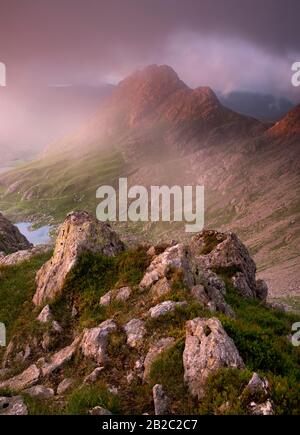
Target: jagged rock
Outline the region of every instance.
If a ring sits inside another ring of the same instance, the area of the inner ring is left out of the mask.
[[[9,254],[0,258],[0,265],[9,266],[13,266],[18,265],[22,263],[31,259],[31,258],[41,254],[47,253],[52,248],[48,245],[40,245],[38,246],[24,250],[20,250],[11,254]]]
[[[146,329],[142,320],[138,319],[133,319],[124,325],[124,329],[126,333],[127,337],[127,343],[129,347],[134,348],[140,346],[146,333]]]
[[[49,305],[46,305],[42,310],[37,318],[38,321],[42,323],[52,322],[51,321],[53,320],[53,316],[51,311]]]
[[[109,319],[100,324],[98,327],[84,330],[82,341],[80,346],[82,352],[84,356],[92,359],[100,365],[106,365],[108,357],[106,352],[108,335],[117,330],[117,326],[113,320]]]
[[[24,402],[23,398],[20,396],[14,396],[12,397],[0,397],[0,415],[28,415],[28,410],[26,405]]]
[[[182,244],[178,244],[168,248],[161,254],[155,257],[148,268],[140,284],[141,290],[149,288],[159,280],[167,276],[170,271],[177,270],[181,270],[184,283],[190,287],[195,284],[195,275],[196,267],[194,264],[189,248]]]
[[[170,400],[164,391],[162,385],[158,384],[155,384],[153,388],[153,399],[154,403],[155,415],[165,415],[169,413],[170,401]]]
[[[210,270],[203,270],[199,272],[198,279],[203,283],[197,285],[192,288],[191,292],[194,297],[207,308],[212,312],[219,311],[230,317],[235,317],[234,311],[232,309],[225,301],[226,288],[224,283],[215,273]]]
[[[149,314],[151,318],[157,318],[170,312],[175,311],[176,308],[180,307],[184,307],[188,306],[186,301],[179,302],[169,301],[165,301],[149,309]]]
[[[21,250],[25,250],[31,248],[32,244],[27,240],[25,236],[21,234],[18,228],[12,224],[9,220],[4,217],[2,213],[0,213],[0,251],[1,251],[7,254]]]
[[[98,221],[93,218],[86,212],[75,212],[68,215],[66,219],[60,228],[58,237],[56,241],[54,253],[51,259],[43,265],[37,274],[36,279],[37,288],[33,299],[34,305],[40,305],[46,301],[53,300],[61,291],[66,277],[75,265],[81,253],[86,251],[93,252],[98,252],[108,256],[113,256],[121,252],[124,248],[123,244],[115,232],[106,224]]]
[[[240,295],[246,298],[250,298],[255,297],[255,293],[251,287],[250,287],[245,275],[241,272],[237,272],[232,278],[232,282],[234,287]]]
[[[67,362],[71,360],[75,353],[79,345],[81,340],[81,336],[79,336],[75,338],[75,339],[69,346],[65,347],[52,355],[49,359],[49,360],[44,363],[42,367],[42,372],[43,376],[48,376],[53,372],[61,367]]]
[[[268,291],[268,287],[265,281],[261,279],[260,279],[256,281],[256,297],[261,300],[265,302],[267,299]]]
[[[100,299],[100,305],[107,306],[111,303],[112,299],[113,291],[111,290],[109,291],[103,295]]]
[[[70,378],[64,378],[59,384],[56,391],[58,395],[62,395],[63,394],[71,388],[74,383],[74,379]]]
[[[52,330],[58,334],[62,333],[63,329],[58,322],[54,320],[52,323]]]
[[[256,404],[255,402],[251,402],[248,408],[249,412],[253,415],[272,415],[274,414],[273,405],[270,399],[267,400],[267,401],[261,404]]]
[[[186,323],[186,335],[185,348],[183,354],[184,378],[187,385],[192,396],[196,396],[199,399],[203,398],[205,391],[205,387],[208,376],[212,373],[223,367],[244,368],[244,364],[232,339],[226,333],[222,326],[221,322],[216,318],[206,319],[196,318]]]
[[[48,388],[42,385],[37,385],[30,388],[23,391],[23,392],[32,397],[36,397],[42,399],[48,399],[54,396],[54,390],[50,388]]]
[[[109,304],[113,301],[120,301],[124,302],[124,301],[128,300],[131,295],[132,291],[130,287],[124,287],[115,290],[111,290],[104,295],[100,298],[100,304],[104,306],[110,305]]]
[[[167,279],[167,278],[164,277],[155,283],[151,288],[150,293],[153,298],[159,298],[170,293],[172,289]]]
[[[93,408],[89,411],[90,416],[91,415],[108,415],[112,415],[112,413],[108,410],[106,408],[99,406],[97,406]]]
[[[234,285],[238,292],[244,297],[259,297],[256,293],[256,266],[247,249],[233,232],[222,233],[211,230],[205,230],[192,237],[189,245],[192,253],[196,258],[198,264],[204,269],[209,269],[214,271],[223,270],[228,272],[233,278]]]
[[[249,402],[253,401],[261,403],[266,401],[269,397],[269,386],[268,382],[266,378],[261,379],[258,374],[254,372],[248,384],[243,391],[241,396],[242,398],[246,398]]]
[[[94,369],[90,374],[86,376],[83,382],[85,384],[91,384],[97,381],[99,378],[101,374],[104,369],[104,367],[98,367]]]
[[[127,301],[131,295],[132,291],[130,287],[126,286],[128,287],[123,287],[117,290],[116,290],[114,298],[117,301]]]
[[[8,388],[12,390],[17,391],[25,389],[30,387],[37,383],[40,379],[41,371],[35,364],[33,364],[30,366],[20,374],[13,377],[0,383],[0,388]]]
[[[162,338],[153,344],[150,348],[145,358],[144,363],[144,380],[148,380],[150,373],[152,364],[160,354],[169,348],[175,343],[175,339],[172,337],[165,337],[167,338]]]

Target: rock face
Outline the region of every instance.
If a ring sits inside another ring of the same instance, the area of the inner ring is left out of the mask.
[[[43,376],[47,376],[54,372],[56,370],[63,366],[65,363],[71,360],[75,353],[78,348],[81,339],[81,335],[75,338],[75,339],[70,345],[60,350],[52,355],[47,362],[46,361],[42,367],[42,372]]]
[[[256,266],[247,249],[233,232],[223,233],[211,230],[205,230],[192,237],[189,245],[192,253],[196,258],[199,265],[204,269],[209,269],[215,271],[223,271],[232,276],[232,281],[235,288],[243,297],[258,298],[264,300],[266,299],[267,289],[266,284],[261,282],[256,282]]]
[[[127,337],[127,343],[129,347],[133,348],[138,347],[142,344],[144,336],[145,336],[146,332],[147,332],[143,321],[139,319],[133,319],[124,325],[124,329],[126,333]]]
[[[127,301],[131,295],[132,291],[130,287],[123,287],[115,290],[111,290],[104,295],[100,298],[100,304],[105,306],[109,305],[112,301],[123,302]]]
[[[226,288],[224,282],[213,272],[208,269],[199,271],[198,279],[202,284],[193,287],[191,291],[192,295],[201,303],[212,312],[219,311],[230,317],[234,317],[235,315],[231,307],[225,302]]]
[[[20,374],[15,376],[12,378],[7,380],[0,383],[0,388],[8,388],[12,390],[16,390],[16,391],[25,389],[30,387],[37,383],[40,379],[41,371],[35,364],[33,364],[30,366]]]
[[[9,220],[4,217],[2,213],[0,213],[0,252],[7,254],[15,252],[21,250],[26,250],[31,248],[32,244],[28,242],[25,236],[22,235],[16,226],[13,225]]]
[[[26,406],[21,396],[14,396],[12,397],[0,397],[0,415],[28,415],[28,411]]]
[[[178,244],[168,248],[161,254],[154,258],[147,270],[140,284],[140,289],[147,289],[160,280],[166,277],[169,272],[175,270],[180,270],[183,275],[183,280],[189,287],[195,284],[195,280],[194,275],[195,271],[195,267],[188,247],[183,244]]]
[[[46,305],[42,310],[37,318],[38,321],[42,323],[46,323],[51,321],[53,320],[53,316],[50,309],[49,305]]]
[[[63,394],[68,390],[71,388],[74,383],[74,379],[70,378],[66,378],[62,381],[60,382],[57,388],[57,394],[59,395]]]
[[[157,384],[153,386],[153,399],[154,403],[155,415],[165,415],[169,413],[170,400],[165,393],[162,386],[163,385]]]
[[[49,300],[53,300],[61,291],[66,277],[75,265],[80,254],[87,251],[92,252],[97,252],[107,256],[114,256],[124,249],[123,244],[115,232],[108,225],[98,221],[93,218],[86,212],[75,212],[68,215],[65,221],[60,228],[53,256],[48,262],[46,262],[38,272],[36,278],[37,289],[33,299],[34,305],[39,305]]]
[[[54,396],[54,391],[52,388],[48,388],[42,385],[37,385],[25,390],[23,392],[32,397],[36,397],[42,399],[48,399]]]
[[[29,249],[24,250],[20,250],[11,254],[6,255],[2,257],[0,257],[0,265],[9,266],[14,266],[29,260],[33,257],[37,255],[42,254],[47,252],[51,249],[49,245],[41,245],[43,246],[39,246],[33,247]]]
[[[106,352],[108,335],[117,330],[117,326],[113,320],[109,319],[100,324],[98,327],[84,330],[82,341],[80,347],[82,352],[84,356],[92,359],[100,365],[105,365],[107,362],[107,354]]]
[[[149,309],[149,314],[151,318],[157,318],[170,312],[174,312],[177,307],[183,307],[187,306],[187,302],[184,301],[180,302],[169,301],[165,301]]]
[[[222,326],[221,322],[216,318],[204,319],[196,318],[186,323],[186,335],[185,348],[183,353],[184,379],[188,386],[191,395],[201,399],[205,394],[205,387],[208,376],[212,373],[223,367],[240,368],[244,368],[244,364],[232,339],[226,333]]]

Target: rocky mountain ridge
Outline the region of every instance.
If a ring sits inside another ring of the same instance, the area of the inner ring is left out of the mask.
[[[3,355],[0,386],[0,414],[26,414],[31,412],[33,404],[43,406],[39,412],[109,414],[114,412],[167,414],[171,413],[240,413],[266,415],[280,413],[281,399],[277,394],[279,378],[273,378],[270,366],[276,365],[280,354],[278,349],[265,347],[264,334],[241,339],[240,335],[246,326],[241,319],[240,304],[244,314],[249,308],[263,313],[263,322],[280,326],[282,334],[292,318],[266,305],[267,289],[266,283],[256,279],[256,266],[245,247],[234,234],[204,231],[192,237],[189,243],[171,242],[154,246],[149,244],[128,248],[108,225],[95,221],[87,212],[72,212],[61,226],[52,257],[37,271],[32,302],[27,299],[22,315],[14,326],[8,324],[9,342]],[[235,392],[213,401],[211,394],[215,395],[212,382],[221,382],[217,388],[225,389],[232,385]],[[286,357],[295,351],[286,338],[273,336],[271,340],[282,340],[285,344]],[[261,326],[253,311],[250,321],[259,332]],[[269,364],[268,375],[272,381],[256,373]],[[299,366],[291,360],[291,369],[278,366],[280,371],[299,370]],[[297,376],[292,387],[297,391]],[[166,376],[169,369],[173,370],[172,376]],[[22,329],[15,329],[18,323],[22,325]],[[259,359],[254,355],[261,349]],[[2,270],[9,272],[11,265]],[[85,404],[79,409],[78,401]],[[298,405],[293,404],[295,413]]]
[[[261,273],[267,281],[272,297],[299,296],[300,283],[299,266],[300,220],[299,188],[300,184],[299,107],[292,110],[274,126],[238,114],[224,107],[210,88],[202,87],[193,90],[183,83],[171,67],[152,65],[124,79],[113,91],[91,122],[73,135],[63,139],[52,148],[40,160],[0,176],[0,207],[14,221],[27,219],[42,223],[60,223],[69,211],[75,209],[86,209],[93,213],[97,205],[95,193],[98,186],[107,184],[117,188],[119,177],[128,177],[128,186],[142,185],[148,188],[154,183],[158,185],[205,185],[205,227],[224,231],[233,230],[251,251]],[[139,239],[150,239],[154,242],[174,238],[183,241],[186,235],[182,226],[172,221],[169,226],[161,223],[133,224],[119,224],[117,230],[124,234],[129,231],[134,232]]]

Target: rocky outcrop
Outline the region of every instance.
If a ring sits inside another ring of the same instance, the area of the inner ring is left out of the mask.
[[[195,257],[199,265],[204,269],[208,269],[218,273],[224,273],[232,278],[233,285],[242,297],[253,298],[266,299],[267,289],[266,284],[261,282],[256,282],[256,266],[247,249],[234,233],[230,232],[226,233],[222,233],[211,230],[205,230],[192,237],[189,245],[192,253]]]
[[[218,277],[215,273],[208,269],[199,270],[198,281],[203,284],[199,284],[192,288],[191,293],[197,301],[201,303],[208,309],[212,312],[219,311],[230,317],[235,317],[234,311],[232,309],[225,301],[226,287],[222,279]]]
[[[15,396],[11,397],[0,397],[0,415],[28,415],[28,410],[26,405],[22,397],[20,396]]]
[[[117,330],[117,326],[113,320],[109,319],[100,324],[98,327],[87,329],[84,331],[82,340],[80,346],[81,351],[85,357],[90,358],[100,365],[104,365],[108,362],[107,349],[107,343],[109,334],[113,333]]]
[[[179,302],[169,301],[165,301],[149,309],[149,314],[151,318],[157,318],[171,312],[173,312],[178,308],[183,308],[187,306],[188,305],[186,301]]]
[[[155,384],[152,391],[153,393],[153,399],[154,405],[155,415],[165,415],[169,413],[170,411],[169,406],[170,408],[170,400],[164,391],[162,385],[158,384]]]
[[[247,408],[248,412],[252,415],[273,415],[274,413],[273,404],[270,397],[270,390],[268,380],[265,378],[261,378],[257,373],[253,373],[253,374],[249,382],[243,391],[241,395],[240,400],[244,403]]]
[[[31,397],[35,397],[41,399],[48,399],[54,396],[54,391],[52,388],[48,388],[42,385],[37,385],[23,391],[23,392]]]
[[[36,246],[29,249],[24,250],[20,250],[11,254],[10,254],[0,257],[0,265],[7,266],[15,266],[29,260],[34,257],[41,254],[44,254],[50,251],[51,247],[48,245],[43,245],[39,246]]]
[[[75,338],[75,339],[69,346],[65,347],[52,355],[51,356],[47,362],[46,360],[42,367],[42,373],[43,377],[48,376],[61,367],[66,363],[72,359],[76,352],[78,348],[79,344],[81,340],[81,336],[79,336]]]
[[[57,391],[56,391],[58,395],[64,394],[67,391],[74,385],[74,379],[70,378],[66,378],[62,380],[57,387]]]
[[[124,325],[124,331],[126,332],[127,338],[127,345],[132,348],[134,348],[138,347],[143,343],[143,339],[146,334],[145,322],[139,319],[132,319]]]
[[[114,301],[119,302],[123,302],[127,301],[130,297],[132,293],[132,289],[130,287],[126,286],[127,287],[118,288],[120,289],[111,290],[104,295],[100,298],[100,305],[106,306],[110,304],[110,303]]]
[[[7,254],[15,252],[21,250],[26,250],[31,248],[32,244],[27,240],[25,236],[22,235],[17,227],[12,224],[9,220],[4,217],[2,213],[0,213],[0,252]]]
[[[0,382],[0,388],[8,388],[14,391],[16,391],[23,390],[32,386],[38,382],[40,378],[41,374],[41,370],[34,364],[30,366],[20,374],[15,376],[14,377],[2,382]]]
[[[226,333],[222,326],[221,322],[216,318],[204,319],[196,318],[186,323],[186,333],[185,348],[183,354],[184,376],[185,381],[189,389],[191,395],[201,399],[205,396],[205,388],[207,380],[210,374],[215,372],[219,369],[225,367],[237,368],[241,369],[244,368],[244,364],[232,339]]]
[[[183,244],[178,244],[168,248],[161,254],[154,258],[147,270],[140,284],[140,289],[149,289],[151,286],[167,276],[170,272],[178,270],[182,273],[183,282],[190,287],[195,284],[195,270],[196,268],[191,255],[189,248]]]
[[[50,309],[49,305],[46,305],[42,310],[37,318],[38,321],[42,323],[47,323],[52,321],[53,320],[53,316]]]
[[[92,384],[98,380],[101,375],[101,374],[104,369],[104,367],[97,367],[88,375],[84,378],[84,384]]]
[[[76,264],[79,257],[82,252],[97,252],[107,256],[114,256],[123,250],[123,244],[115,232],[106,224],[98,221],[93,218],[86,212],[75,212],[68,215],[64,223],[61,225],[52,258],[44,264],[37,274],[36,279],[37,288],[33,299],[34,305],[40,305],[45,302],[53,300],[61,292],[66,276]]]

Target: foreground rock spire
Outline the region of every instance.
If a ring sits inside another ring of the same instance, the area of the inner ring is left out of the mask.
[[[44,264],[37,274],[36,279],[37,288],[33,299],[34,305],[40,305],[47,301],[53,300],[61,291],[66,277],[75,265],[81,252],[88,252],[101,253],[106,256],[114,256],[124,249],[123,244],[116,233],[106,224],[98,221],[88,213],[83,211],[79,211],[70,213],[60,228],[52,258]]]

